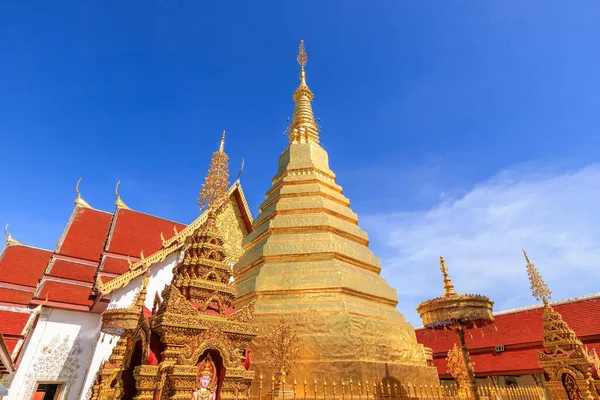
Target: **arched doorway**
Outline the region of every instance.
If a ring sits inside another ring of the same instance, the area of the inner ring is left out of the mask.
[[[565,373],[561,376],[561,381],[566,392],[569,400],[577,400],[582,399],[578,386],[574,378],[571,374]]]
[[[143,348],[143,342],[140,338],[135,344],[127,369],[123,370],[121,377],[123,384],[123,393],[122,400],[133,400],[134,396],[137,394],[136,383],[134,375],[134,368],[142,364]]]

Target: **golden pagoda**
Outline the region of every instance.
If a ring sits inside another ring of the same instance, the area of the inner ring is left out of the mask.
[[[223,238],[218,231],[215,212],[227,199],[227,183],[228,173],[227,156],[223,150],[224,134],[219,151],[214,153],[206,180],[198,199],[200,207],[208,211],[207,221],[185,240],[182,256],[174,269],[172,281],[155,300],[151,311],[144,307],[145,288],[133,309],[107,309],[103,314],[103,331],[121,336],[107,363],[102,366],[93,390],[93,400],[112,399],[150,400],[163,399],[207,400],[246,399],[255,373],[248,370],[250,359],[246,348],[258,331],[254,321],[254,302],[235,310],[232,305],[235,296],[231,268],[227,262]],[[132,312],[136,313],[139,322],[132,324]],[[136,354],[137,343],[141,344],[141,354]]]
[[[538,363],[544,371],[547,380],[545,384],[549,389],[554,400],[586,399],[587,400],[600,399],[600,380],[594,378],[598,378],[598,359],[596,353],[590,353],[559,313],[553,309],[549,302],[551,292],[535,265],[531,263],[525,251],[523,251],[527,264],[527,270],[533,296],[538,300],[542,301],[544,306],[543,319],[544,323],[542,331],[544,351],[538,353]]]
[[[349,208],[349,203],[329,166],[328,154],[319,143],[319,128],[315,121],[311,103],[314,97],[306,82],[307,54],[301,41],[298,59],[301,68],[299,85],[293,95],[295,110],[288,131],[289,145],[279,157],[279,168],[260,208],[260,214],[253,222],[253,231],[243,241],[244,253],[234,267],[238,307],[256,301],[255,314],[260,333],[251,346],[253,357],[253,369],[267,376],[279,372],[270,370],[267,363],[265,339],[271,328],[283,320],[294,328],[303,344],[299,364],[292,375],[298,381],[320,379],[325,373],[329,381],[376,379],[392,376],[404,382],[438,383],[436,368],[428,367],[423,346],[417,342],[414,330],[396,308],[398,301],[396,292],[380,275],[380,262],[368,247],[369,237],[358,225],[358,216]]]

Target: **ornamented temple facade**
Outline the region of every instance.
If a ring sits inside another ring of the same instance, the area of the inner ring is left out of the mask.
[[[150,271],[145,308],[152,309],[155,293],[160,294],[172,279],[174,266],[181,254],[186,239],[207,220],[208,214],[204,213],[188,226],[129,209],[118,195],[115,213],[109,213],[93,208],[78,195],[75,207],[64,231],[54,251],[35,248],[22,244],[7,234],[7,241],[0,255],[0,329],[16,371],[3,377],[3,382],[11,389],[5,399],[31,399],[34,393],[59,393],[58,399],[88,399],[94,379],[101,363],[109,358],[119,338],[113,335],[101,334],[102,314],[106,309],[129,307],[135,300],[145,273]],[[233,261],[241,254],[241,241],[251,228],[252,218],[239,182],[235,182],[227,191],[228,201],[217,211],[216,220],[226,250]]]

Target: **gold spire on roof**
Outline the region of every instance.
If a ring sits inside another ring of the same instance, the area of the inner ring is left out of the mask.
[[[530,287],[533,295],[537,300],[542,301],[546,306],[551,296],[551,292],[548,286],[544,281],[540,273],[536,267],[530,261],[525,250],[523,249],[524,256],[527,262],[527,271],[528,275],[531,285]]]
[[[219,151],[219,152],[223,153],[224,151],[224,147],[226,131],[224,130],[223,130],[220,144]]]
[[[229,175],[228,166],[228,157],[224,150],[225,133],[223,131],[219,150],[213,154],[208,172],[205,181],[197,198],[198,204],[202,212],[208,209],[214,209],[227,200],[228,179]]]
[[[6,243],[8,245],[21,245],[21,243],[12,237],[13,236],[9,233],[8,228],[9,224],[7,223],[5,227]]]
[[[126,205],[126,203],[122,200],[118,190],[120,184],[120,180],[118,180],[115,190],[115,194],[117,197],[117,199],[115,203],[116,207],[120,208],[129,209],[130,209],[130,207]]]
[[[150,268],[148,268],[145,274],[139,291],[137,297],[135,304],[135,307],[139,307],[142,308],[144,307],[147,291],[147,286],[149,282],[150,276]]]
[[[445,297],[449,296],[456,295],[452,282],[448,274],[448,268],[442,255],[440,255],[440,268],[442,272],[443,276],[443,280],[445,292],[443,296]]]
[[[76,197],[75,202],[76,206],[78,206],[86,208],[92,208],[81,196],[81,194],[79,190],[79,185],[82,179],[81,176],[77,182],[75,190],[77,194],[77,199]]]
[[[313,94],[308,87],[306,83],[306,78],[305,67],[308,59],[303,41],[301,41],[297,58],[298,63],[301,67],[300,78],[300,84],[293,95],[293,99],[296,104],[293,117],[292,122],[288,129],[290,143],[304,143],[308,142],[319,143],[319,129],[316,123],[312,109],[311,103],[314,98]]]

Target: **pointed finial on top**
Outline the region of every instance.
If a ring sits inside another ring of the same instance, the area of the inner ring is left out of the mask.
[[[301,67],[300,78],[300,84],[297,88],[292,97],[296,104],[292,121],[287,130],[290,143],[312,143],[319,144],[319,128],[315,121],[314,115],[312,109],[311,103],[314,98],[313,94],[310,90],[306,82],[306,74],[305,67],[308,58],[305,49],[304,42],[301,40],[297,60]]]
[[[240,179],[244,169],[245,162],[245,158],[243,157],[242,156],[241,166],[239,172],[235,181],[239,183]]]
[[[145,274],[139,291],[137,297],[135,304],[136,307],[140,307],[140,308],[144,307],[147,291],[147,286],[149,282],[150,276],[150,268],[148,268]]]
[[[544,281],[540,273],[536,267],[530,261],[525,250],[523,248],[523,253],[525,257],[527,264],[527,271],[531,286],[532,294],[538,301],[542,301],[544,305],[548,305],[548,302],[551,296],[551,291],[548,286]]]
[[[223,130],[220,144],[219,151],[219,152],[223,153],[224,151],[224,147],[226,131],[224,130]]]
[[[117,197],[117,199],[115,203],[116,207],[120,208],[129,209],[130,209],[130,207],[126,205],[126,203],[122,200],[118,190],[120,184],[120,180],[118,180],[115,190],[115,194]]]
[[[209,209],[216,210],[223,202],[227,200],[227,193],[229,173],[228,162],[228,157],[224,150],[224,144],[225,132],[223,132],[219,151],[213,153],[209,169],[205,181],[197,198],[198,204],[202,212]]]
[[[8,245],[21,245],[21,243],[12,237],[8,230],[9,224],[7,223],[5,227],[6,243]]]
[[[300,42],[299,48],[299,52],[297,58],[297,60],[302,69],[304,69],[308,59],[305,49],[304,41],[302,39]]]
[[[92,208],[81,196],[81,194],[79,190],[79,185],[82,179],[81,176],[77,182],[75,190],[77,194],[77,199],[76,197],[75,202],[76,206],[78,206],[86,208]]]
[[[457,295],[454,289],[454,287],[448,274],[448,268],[442,255],[440,255],[440,268],[442,272],[443,276],[443,280],[445,292],[443,296],[445,297],[453,295]]]

